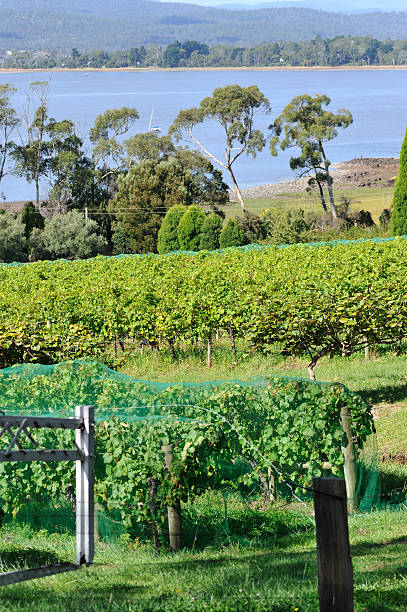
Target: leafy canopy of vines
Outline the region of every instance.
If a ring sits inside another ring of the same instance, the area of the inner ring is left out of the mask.
[[[400,237],[388,242],[358,242],[347,244],[245,250],[227,249],[223,252],[177,253],[165,256],[102,258],[70,262],[40,262],[30,265],[0,268],[0,368],[20,362],[54,363],[66,359],[103,355],[107,347],[117,338],[174,346],[209,340],[219,329],[235,339],[244,337],[254,350],[266,352],[278,348],[283,354],[308,356],[311,372],[321,355],[349,354],[366,344],[395,342],[407,334],[407,242]]]
[[[94,404],[96,419],[96,491],[98,504],[105,512],[112,513],[129,526],[138,522],[163,521],[169,499],[189,500],[207,490],[231,489],[265,491],[272,476],[281,494],[289,496],[295,491],[301,491],[291,480],[300,486],[309,484],[312,475],[322,474],[322,464],[327,461],[332,464],[334,474],[342,474],[343,459],[341,450],[343,435],[340,423],[340,409],[347,405],[352,417],[355,447],[360,449],[373,429],[372,415],[360,398],[342,386],[284,378],[256,379],[252,381],[170,385],[138,381],[97,364],[78,361],[54,366],[21,366],[0,371],[0,408],[3,412],[42,415],[59,414],[72,415],[75,404]],[[72,492],[75,464],[0,463],[0,512],[15,513],[27,502],[59,504],[62,496]],[[55,432],[50,435],[38,430],[33,434],[44,447],[70,447],[74,432]],[[161,447],[171,443],[175,451],[172,474],[165,469]],[[154,510],[150,504],[151,482],[156,484]],[[5,434],[2,445],[10,443]],[[32,445],[27,438],[25,447]]]

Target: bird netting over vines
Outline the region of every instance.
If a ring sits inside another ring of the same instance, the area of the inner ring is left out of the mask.
[[[352,436],[359,467],[363,465],[363,449],[374,430],[371,412],[361,398],[342,385],[273,376],[245,381],[215,381],[203,383],[158,383],[141,381],[116,372],[96,362],[75,361],[47,366],[31,364],[11,367],[0,371],[0,410],[7,414],[54,416],[74,416],[75,405],[95,405],[95,493],[99,515],[99,530],[103,533],[133,533],[143,526],[164,525],[166,505],[171,501],[187,502],[212,492],[261,499],[267,505],[282,497],[289,501],[309,499],[312,476],[329,475],[342,476],[344,435],[340,420],[341,409],[346,406],[351,416]],[[56,512],[73,504],[74,463],[0,463],[0,510],[6,521],[13,516],[25,517],[31,512],[37,516],[37,524],[46,526],[50,514],[40,509],[51,506]],[[379,481],[376,470],[365,462],[357,477],[357,497],[361,509],[370,509],[379,499]],[[66,446],[73,438],[73,432],[35,430],[33,436],[47,448]],[[174,447],[171,473],[164,465],[162,448],[165,444]],[[28,438],[24,447],[31,448]]]

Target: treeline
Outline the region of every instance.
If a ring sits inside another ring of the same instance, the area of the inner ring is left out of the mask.
[[[9,50],[28,49],[43,50],[47,48],[67,50],[75,46],[86,52],[96,49],[105,49],[109,52],[152,44],[167,45],[175,40],[199,40],[210,45],[227,45],[248,47],[281,40],[295,42],[313,39],[322,33],[327,38],[338,36],[371,36],[380,40],[403,38],[406,34],[407,12],[373,12],[354,14],[335,13],[298,7],[272,8],[248,11],[234,10],[223,10],[186,3],[135,1],[128,2],[107,0],[84,4],[82,0],[35,1],[23,0],[2,0],[0,7],[0,49]]]
[[[269,101],[256,86],[230,85],[215,89],[212,96],[204,98],[198,107],[179,111],[167,135],[159,135],[154,130],[146,133],[134,133],[139,116],[135,108],[124,107],[108,110],[97,116],[87,136],[91,149],[87,151],[74,123],[69,118],[58,121],[48,114],[48,82],[33,82],[27,93],[29,102],[21,115],[12,104],[16,89],[6,84],[0,86],[0,184],[6,174],[14,174],[33,184],[33,203],[28,203],[20,215],[13,211],[0,213],[0,261],[4,262],[67,258],[85,258],[100,254],[143,253],[210,250],[262,241],[280,243],[321,240],[323,231],[339,232],[344,226],[373,226],[369,212],[350,213],[348,199],[337,200],[333,191],[330,164],[326,152],[327,143],[352,122],[352,114],[344,108],[338,115],[327,110],[331,100],[326,95],[296,96],[266,130],[256,129],[256,112],[271,113]],[[268,145],[272,156],[291,146],[301,154],[290,159],[290,168],[308,178],[308,189],[321,206],[321,214],[305,215],[303,211],[264,211],[261,216],[250,214],[238,185],[234,167],[242,155],[254,156]],[[218,122],[219,138],[224,144],[225,158],[215,156],[206,142],[198,140],[195,130],[203,124]],[[229,189],[219,168],[223,169],[233,185],[243,216],[224,222],[225,208],[229,201]],[[40,200],[40,191],[46,184],[49,188],[45,200]],[[382,225],[387,226],[391,212],[384,211]],[[180,141],[193,142],[194,150],[180,145]]]
[[[176,41],[166,46],[154,45],[136,47],[121,51],[109,52],[103,49],[83,54],[74,47],[70,53],[62,53],[58,51],[10,51],[1,59],[1,65],[6,68],[32,69],[37,68],[49,69],[56,68],[112,68],[191,67],[260,67],[283,66],[331,66],[358,65],[362,66],[381,65],[403,65],[407,63],[407,39],[380,41],[370,36],[358,37],[338,36],[330,39],[316,38],[310,41],[295,42],[283,41],[262,44],[251,47],[240,47],[225,45],[210,46],[196,40]]]

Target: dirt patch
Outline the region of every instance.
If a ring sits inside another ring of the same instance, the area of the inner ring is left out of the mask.
[[[391,413],[398,412],[406,408],[400,405],[394,404],[388,405],[390,404],[381,405],[373,406],[371,410],[374,420],[379,420],[379,419],[388,417]]]
[[[397,453],[393,453],[386,450],[385,450],[381,453],[380,458],[380,460],[385,463],[396,463],[400,465],[407,465],[407,451],[402,451]]]
[[[14,202],[8,202],[0,203],[0,210],[10,211],[16,213],[17,211],[17,213],[22,211],[26,203],[26,201],[16,201]]]
[[[332,166],[332,175],[334,179],[334,189],[350,189],[376,187],[393,187],[395,178],[398,172],[399,160],[395,158],[356,158],[348,161],[339,163]],[[293,193],[304,191],[308,186],[308,178],[304,177],[299,179],[267,185],[260,185],[249,188],[242,191],[245,198],[269,198],[276,197],[282,194]]]

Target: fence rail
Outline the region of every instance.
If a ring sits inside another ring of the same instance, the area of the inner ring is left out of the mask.
[[[4,586],[41,577],[48,576],[78,569],[84,564],[89,565],[93,562],[94,552],[94,406],[77,406],[75,418],[57,418],[20,416],[0,414],[0,440],[6,435],[10,435],[10,441],[6,450],[0,450],[0,462],[65,461],[76,461],[76,564],[68,563],[62,563],[21,570],[11,571],[0,575],[0,586]],[[42,449],[31,434],[30,429],[67,429],[75,431],[74,449]],[[30,444],[35,448],[23,448],[23,441]]]

